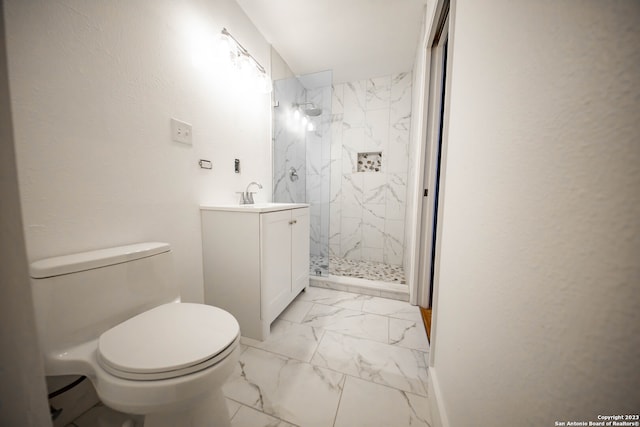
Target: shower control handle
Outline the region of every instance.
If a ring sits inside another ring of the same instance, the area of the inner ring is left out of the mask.
[[[292,166],[289,170],[289,177],[292,182],[297,181],[299,177],[297,173],[297,170],[293,167]]]

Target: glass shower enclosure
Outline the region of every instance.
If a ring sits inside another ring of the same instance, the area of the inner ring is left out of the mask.
[[[329,264],[329,214],[330,190],[332,75],[331,71],[295,76],[274,80],[273,106],[273,201],[278,202],[310,203],[310,274],[318,276],[327,276]]]

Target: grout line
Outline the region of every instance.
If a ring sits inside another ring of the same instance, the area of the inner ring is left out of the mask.
[[[263,414],[271,418],[284,422],[293,426],[298,427],[298,425],[284,419],[265,412],[258,409],[249,405],[243,403],[239,401],[225,396],[226,399],[231,400],[238,404],[242,407],[245,407]],[[241,408],[238,408],[235,413],[233,417],[230,417],[231,419],[235,417]]]
[[[334,419],[332,425],[334,427],[337,420],[337,416],[339,412],[343,395],[344,394],[344,390],[346,386],[347,376],[346,374],[343,374],[343,380],[342,389],[341,389],[337,407],[334,415]]]
[[[312,355],[311,356],[308,363],[312,365],[313,366],[318,366],[310,362],[314,359],[320,345],[326,334],[326,330],[323,328],[317,328],[320,329],[322,331],[321,334],[321,336],[317,343]]]
[[[230,421],[236,416],[240,409],[240,407],[236,409],[236,410],[233,414],[229,414],[229,417]],[[229,398],[226,396],[223,396],[226,398],[224,399],[230,400],[242,406],[244,406],[242,403],[237,401],[237,400]],[[229,409],[227,405],[227,410]],[[223,394],[224,395],[224,392]]]
[[[351,378],[366,382],[372,384],[390,389],[395,391],[412,395],[424,398],[428,398],[428,391],[425,383],[423,383],[425,390],[425,394],[420,394],[413,391],[409,391],[398,388],[388,384],[383,384],[373,381],[369,379],[356,376],[351,374],[340,372],[330,368],[325,368],[337,373],[341,374],[345,376],[345,384],[347,378]]]
[[[290,356],[275,352],[275,351],[255,346],[255,345],[244,343],[242,344],[246,347],[248,347],[269,353],[279,357],[288,359],[288,361],[292,361],[300,363],[307,363],[313,366],[317,366],[311,364],[310,360],[308,361],[299,359],[295,357]],[[313,353],[311,358],[314,356],[321,339],[320,339]],[[324,338],[324,331],[322,336]]]
[[[333,304],[329,304],[321,302],[307,301],[319,305],[328,306],[355,311],[359,311],[364,314],[368,314],[387,317],[399,320],[410,321],[414,321],[413,319],[409,319],[401,317],[394,316],[395,313],[387,314],[383,314],[365,310],[364,308],[360,309],[348,308],[343,307]],[[395,301],[406,304],[409,308],[414,307],[409,302],[392,299],[370,295],[366,295],[362,294],[352,293],[354,295],[363,296],[367,296],[373,298],[379,298],[391,301]],[[416,307],[416,312],[420,315],[419,308]],[[346,292],[344,291],[331,290],[337,292]],[[320,288],[323,289],[329,289],[327,288]],[[308,312],[304,315],[308,314]]]
[[[304,319],[309,313],[313,307],[314,303],[312,301],[311,304],[305,312],[303,316],[302,317],[301,321],[299,322],[301,325]],[[309,302],[311,301],[306,301]]]
[[[98,402],[88,408],[83,412],[73,419],[70,423],[75,425],[75,422],[80,418],[95,408],[103,406],[105,406],[101,400],[98,400]],[[110,409],[112,408],[108,407],[106,407]],[[126,415],[130,415],[132,414],[128,414]],[[67,425],[64,426],[67,427]]]

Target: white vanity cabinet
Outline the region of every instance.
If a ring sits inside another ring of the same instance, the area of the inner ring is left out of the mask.
[[[239,323],[242,336],[264,341],[268,336],[271,323],[309,283],[309,237],[310,231],[309,204],[289,204],[267,203],[263,204],[236,206],[201,206],[203,242],[204,292],[205,303],[225,309],[235,316]]]

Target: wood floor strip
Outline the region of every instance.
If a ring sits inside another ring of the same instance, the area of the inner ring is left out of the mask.
[[[426,331],[428,339],[430,343],[431,322],[432,313],[432,309],[428,309],[426,308],[420,307],[420,312],[421,310],[422,317]]]

